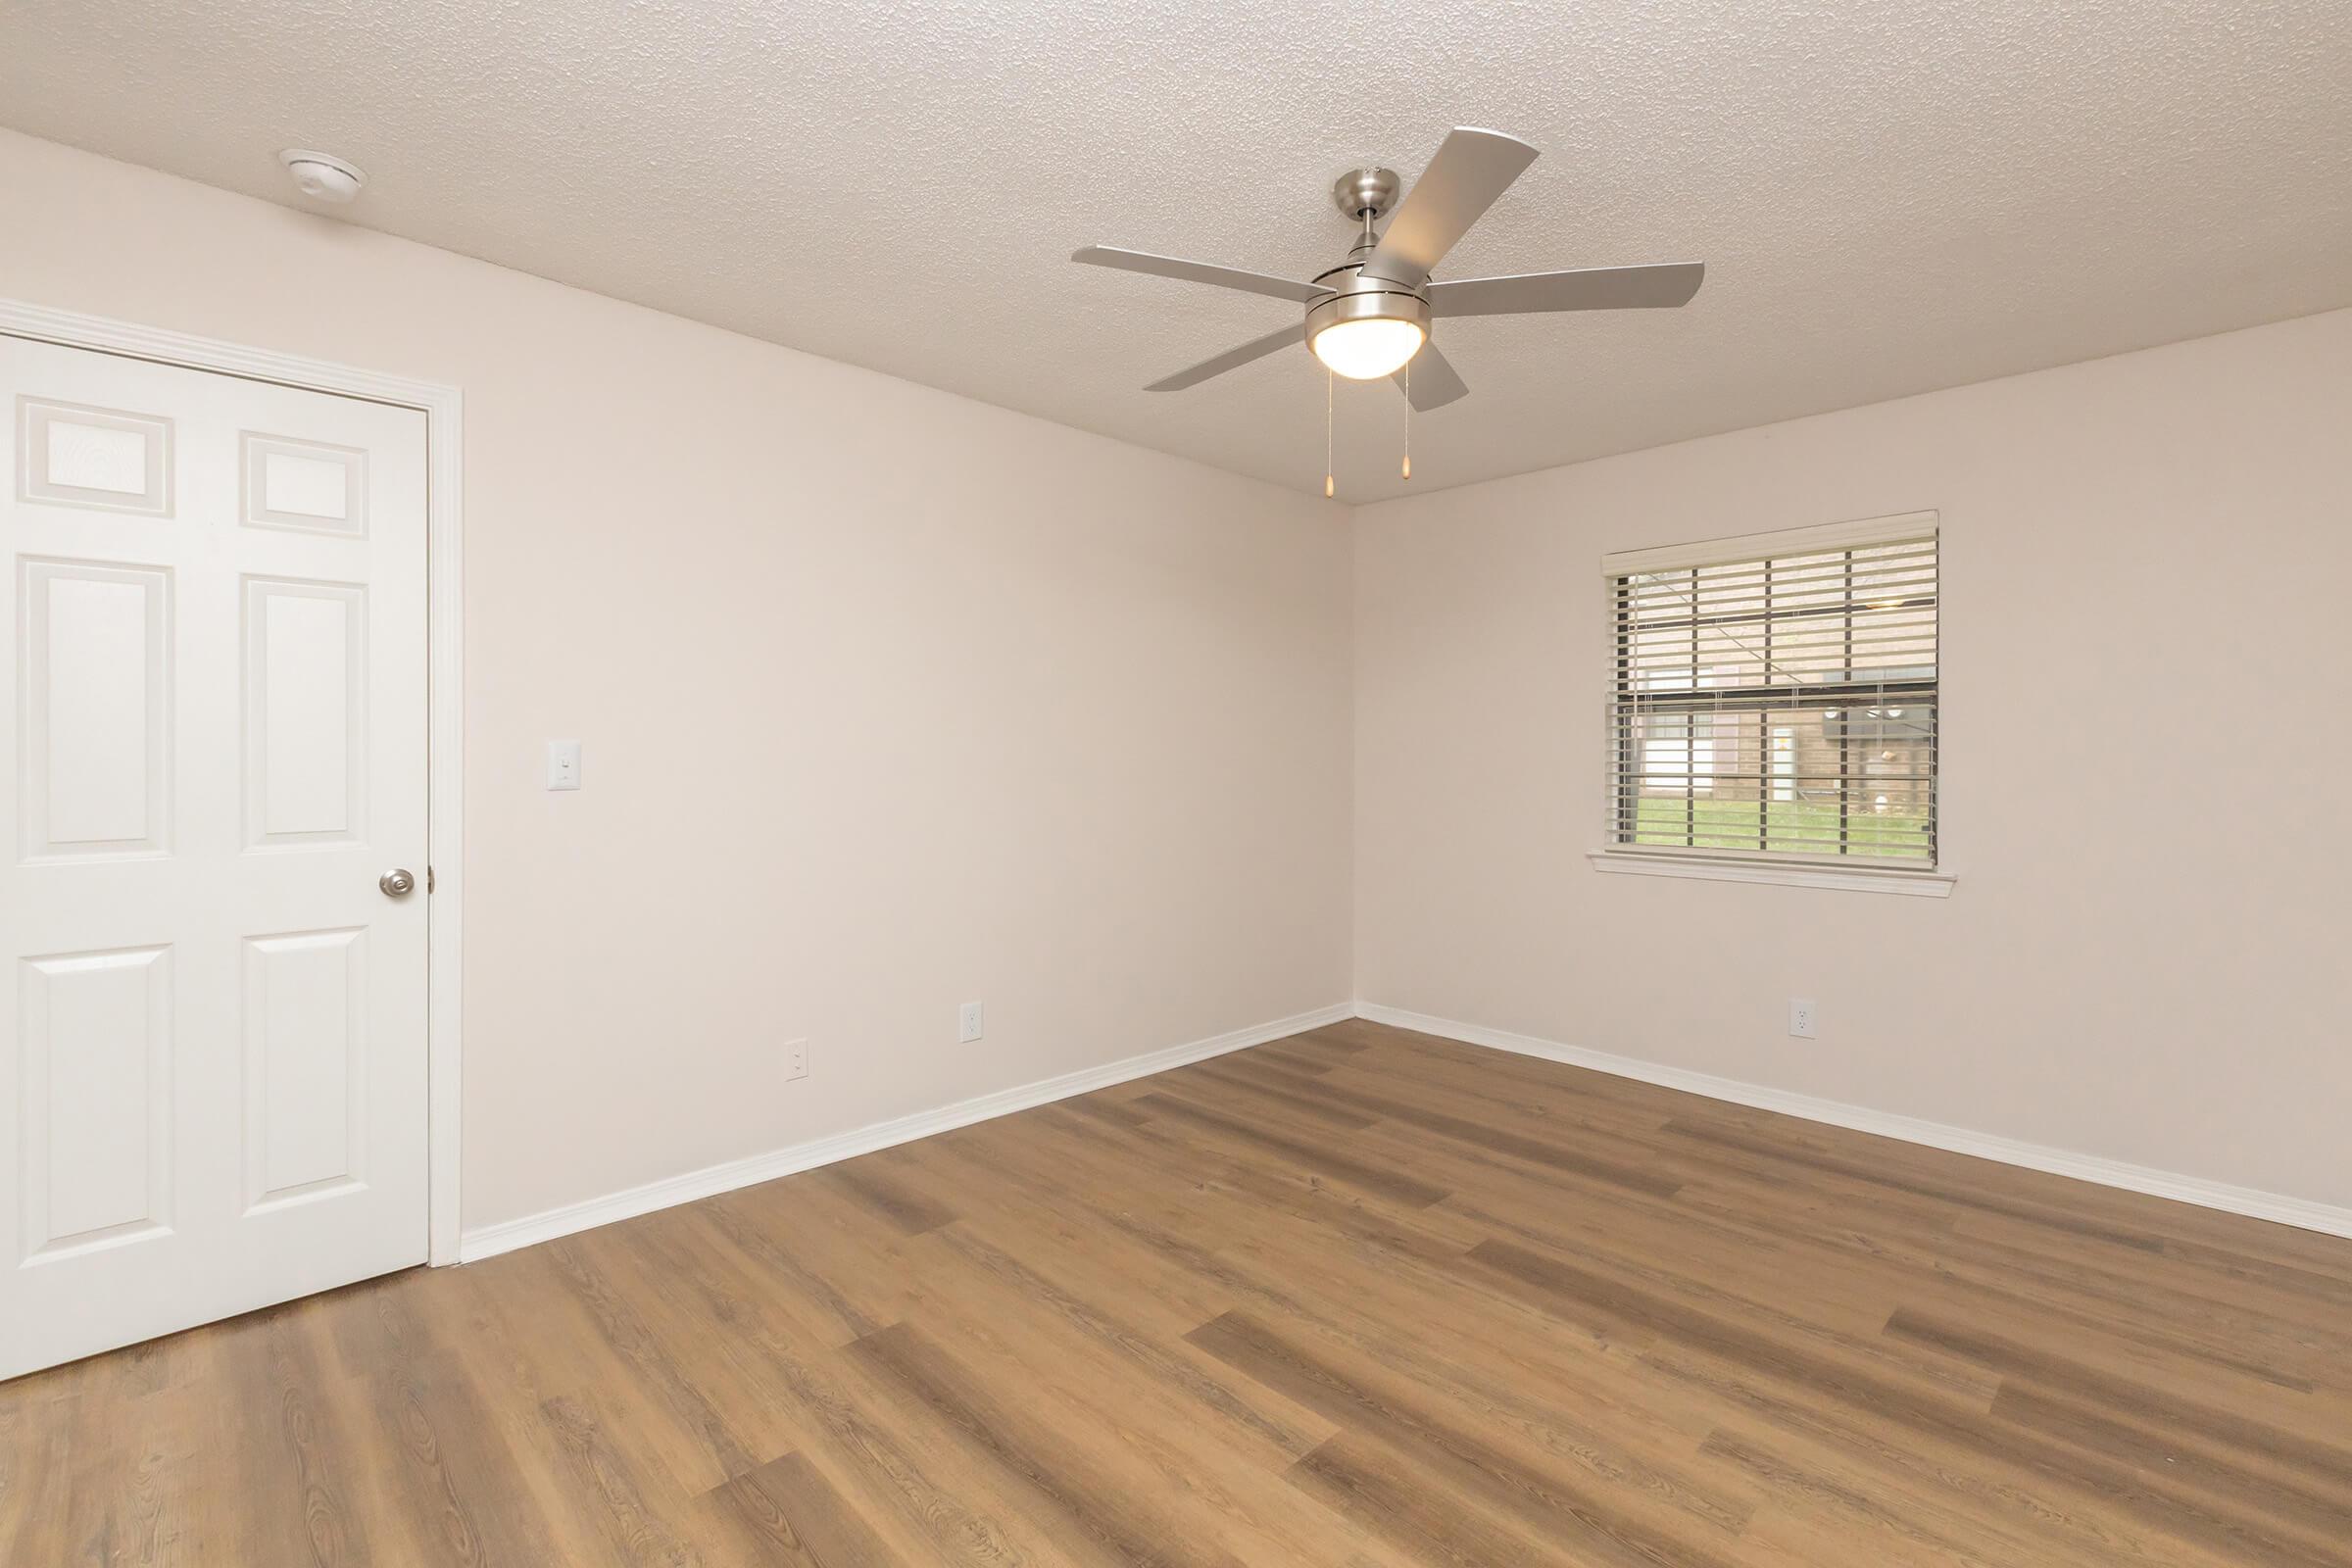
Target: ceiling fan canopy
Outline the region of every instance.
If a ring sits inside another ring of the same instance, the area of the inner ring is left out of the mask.
[[[1494,131],[1455,126],[1408,192],[1391,169],[1365,168],[1346,172],[1333,183],[1333,201],[1361,231],[1344,262],[1306,281],[1112,247],[1088,246],[1072,254],[1075,262],[1184,279],[1283,299],[1304,307],[1303,326],[1287,326],[1148,385],[1148,392],[1181,391],[1300,341],[1333,372],[1355,380],[1393,376],[1418,411],[1445,406],[1469,390],[1431,339],[1435,322],[1448,317],[1680,307],[1693,297],[1705,273],[1701,263],[1576,270],[1444,281],[1431,275],[1446,254],[1539,154],[1531,145]]]

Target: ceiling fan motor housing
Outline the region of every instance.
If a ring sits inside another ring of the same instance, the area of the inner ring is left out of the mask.
[[[1318,284],[1338,291],[1311,304],[1304,319],[1304,336],[1310,347],[1324,329],[1348,321],[1381,319],[1407,322],[1418,326],[1426,338],[1431,324],[1431,311],[1425,295],[1400,283],[1365,275],[1352,264],[1317,278]]]

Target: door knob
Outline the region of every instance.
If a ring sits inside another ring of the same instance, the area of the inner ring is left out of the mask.
[[[410,870],[397,867],[387,871],[379,877],[379,888],[388,897],[399,898],[410,894],[416,887],[416,878]]]

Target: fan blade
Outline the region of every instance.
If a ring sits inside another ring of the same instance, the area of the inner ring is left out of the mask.
[[[1335,292],[1319,285],[1198,262],[1110,247],[1089,246],[1072,253],[1072,262],[1211,284],[1301,303],[1308,303]]]
[[[1427,290],[1432,313],[1441,317],[1623,309],[1673,308],[1686,304],[1696,292],[1705,273],[1704,264],[1663,264],[1659,265],[1579,270],[1435,282]]]
[[[1471,127],[1454,127],[1449,133],[1395,213],[1361,271],[1365,275],[1412,285],[1421,283],[1465,232],[1538,156],[1536,148],[1509,136]]]
[[[1303,344],[1302,327],[1289,326],[1243,345],[1147,386],[1146,392],[1166,392],[1188,388],[1285,347]]]
[[[1467,395],[1470,390],[1433,342],[1426,343],[1404,368],[1395,373],[1392,378],[1408,397],[1413,410],[1427,412],[1453,402]]]

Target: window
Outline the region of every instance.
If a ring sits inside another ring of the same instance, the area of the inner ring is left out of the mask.
[[[1933,867],[1936,861],[1937,665],[1937,549],[1936,516],[1923,514],[1605,557],[1614,619],[1615,659],[1608,717],[1607,840],[1612,849],[1898,869]]]

